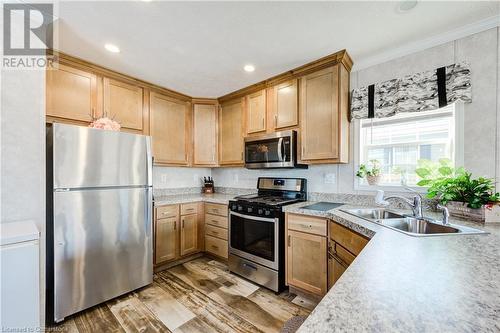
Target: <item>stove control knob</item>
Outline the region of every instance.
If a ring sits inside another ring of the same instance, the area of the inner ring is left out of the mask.
[[[271,213],[271,211],[267,210],[265,210],[265,216],[269,216]]]
[[[238,211],[242,211],[243,209],[243,207],[239,205],[238,207]]]
[[[235,204],[234,203],[231,207],[232,210],[236,210],[237,209],[237,205]]]
[[[262,210],[264,209],[258,209],[258,214],[261,215],[262,215],[264,211]]]
[[[254,210],[250,207],[248,207],[247,210],[248,213],[250,213]]]

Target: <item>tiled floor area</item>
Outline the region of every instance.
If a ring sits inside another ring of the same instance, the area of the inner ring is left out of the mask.
[[[257,286],[228,272],[226,265],[210,258],[203,257],[156,274],[152,285],[85,311],[66,319],[64,323],[53,328],[53,331],[78,332],[172,332],[177,333],[204,332],[279,332],[284,322],[294,316],[307,316],[315,304],[303,298],[284,292],[278,295],[266,289]]]

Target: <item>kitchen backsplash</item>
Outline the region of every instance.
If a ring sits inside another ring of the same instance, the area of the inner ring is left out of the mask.
[[[153,169],[153,185],[155,189],[174,189],[189,188],[193,187],[200,188],[202,184],[203,177],[211,176],[211,168],[197,168],[175,167],[163,167],[155,166]]]

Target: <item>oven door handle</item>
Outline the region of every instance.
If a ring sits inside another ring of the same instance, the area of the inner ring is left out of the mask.
[[[280,162],[283,162],[283,137],[280,137],[278,141],[278,145],[277,150],[278,158]]]
[[[273,223],[277,220],[279,219],[275,218],[267,218],[254,216],[242,214],[231,211],[230,210],[230,215],[238,216],[239,217],[252,220],[256,220],[266,222]]]

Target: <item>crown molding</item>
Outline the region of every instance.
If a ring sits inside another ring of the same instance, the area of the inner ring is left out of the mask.
[[[496,15],[470,24],[468,24],[458,28],[417,41],[408,43],[396,48],[367,57],[359,59],[355,59],[355,63],[353,67],[352,72],[357,71],[379,64],[424,50],[459,39],[500,26],[500,15]]]

